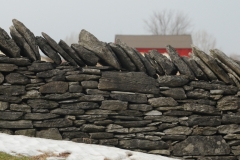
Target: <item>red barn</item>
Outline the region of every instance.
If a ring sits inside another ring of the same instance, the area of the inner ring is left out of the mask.
[[[165,50],[166,45],[170,45],[174,47],[176,49],[180,56],[189,56],[189,53],[192,52],[191,46],[192,42],[192,40],[191,35],[116,35],[115,38],[115,42],[117,38],[118,39],[119,39],[126,43],[129,46],[135,48],[140,52],[144,52],[146,53],[150,50],[154,49],[158,50],[158,52],[162,53],[166,53],[166,48]]]

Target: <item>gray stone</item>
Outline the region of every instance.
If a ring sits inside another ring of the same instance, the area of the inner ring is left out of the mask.
[[[52,63],[48,62],[36,62],[32,63],[29,67],[28,65],[28,70],[31,71],[36,72],[40,72],[49,70],[53,69],[53,67]]]
[[[12,84],[22,84],[22,85],[30,83],[30,80],[25,76],[21,74],[17,73],[11,73],[5,76],[5,78],[6,82]]]
[[[17,120],[21,119],[22,115],[23,117],[23,112],[13,112],[5,111],[1,111],[0,114],[0,120]]]
[[[99,126],[92,124],[83,124],[83,126],[81,128],[82,131],[85,132],[101,132],[105,131],[105,127],[103,126]]]
[[[61,134],[60,134],[58,129],[56,128],[49,128],[49,129],[37,131],[36,133],[36,137],[50,139],[58,140],[62,140],[62,138]]]
[[[14,64],[0,64],[0,72],[9,72],[19,69],[17,68],[19,67]]]
[[[32,113],[48,113],[51,112],[47,109],[41,109],[33,108],[32,111]]]
[[[212,127],[221,125],[221,120],[219,116],[201,116],[193,115],[189,117],[187,121],[180,121],[181,126],[182,125],[191,126],[199,125],[197,126],[208,126]]]
[[[74,61],[80,66],[85,66],[85,64],[82,60],[72,48],[68,46],[68,44],[62,40],[60,40],[58,44]]]
[[[11,39],[7,32],[1,28],[0,29],[0,50],[4,53],[9,57],[20,57],[20,48],[18,47],[13,39]]]
[[[69,92],[72,93],[81,93],[82,91],[82,86],[81,86],[78,84],[74,85],[69,85]]]
[[[208,99],[210,97],[210,93],[209,92],[204,90],[205,89],[195,89],[191,91],[187,91],[186,95],[187,95],[188,98],[199,99]]]
[[[23,100],[19,97],[6,95],[0,95],[0,101],[2,101],[12,103],[19,103]]]
[[[182,60],[176,50],[172,46],[168,45],[167,44],[166,49],[172,61],[178,69],[181,75],[185,75],[190,79],[195,79],[195,77],[193,73],[186,63]]]
[[[192,128],[191,128],[184,126],[179,126],[171,128],[170,128],[163,131],[165,134],[170,135],[190,135],[192,132]]]
[[[36,129],[25,129],[23,130],[17,130],[15,131],[15,135],[22,135],[30,137],[35,137],[36,131]]]
[[[145,116],[144,119],[147,120],[151,120],[155,122],[157,121],[164,122],[177,122],[180,120],[176,117],[171,116],[167,116],[161,115],[163,116]]]
[[[116,99],[123,101],[125,101],[133,103],[147,103],[147,96],[144,94],[129,94],[125,93],[127,94],[121,93],[111,93],[110,96],[111,98]]]
[[[172,98],[177,100],[178,99],[186,99],[187,97],[184,90],[182,89],[184,88],[170,88],[169,90],[161,91],[160,93],[168,97],[172,97]]]
[[[101,104],[100,109],[113,110],[126,110],[128,106],[128,102],[125,102],[117,100],[104,100],[106,101],[102,101],[102,106]]]
[[[113,133],[98,132],[94,133],[89,133],[90,137],[90,138],[95,139],[109,139],[114,137],[113,134]]]
[[[185,140],[187,136],[185,135],[164,135],[160,138],[162,138],[162,140],[166,140],[179,141]]]
[[[94,109],[99,108],[99,107],[98,103],[90,102],[80,102],[78,103],[63,104],[60,106],[62,109],[79,110],[86,109],[88,110],[89,109]]]
[[[186,111],[190,111],[194,113],[199,113],[211,115],[219,115],[221,114],[220,111],[213,106],[200,104],[187,103],[183,105],[184,110]]]
[[[41,86],[39,90],[41,93],[64,93],[68,91],[68,83],[66,82],[57,81],[53,81],[53,82],[46,83],[46,84]]]
[[[157,98],[150,98],[148,101],[150,104],[151,105],[154,107],[170,106],[176,106],[179,104],[171,97],[161,97]]]
[[[27,105],[23,104],[10,104],[10,110],[15,111],[26,112],[30,113],[31,111],[31,107]]]
[[[91,123],[95,123],[93,122],[98,121],[106,120],[108,116],[107,114],[102,114],[88,115],[84,114],[86,115],[82,115],[76,116],[76,117],[81,120],[85,120]]]
[[[99,140],[92,139],[88,138],[75,138],[71,140],[71,141],[79,143],[93,144],[99,144]]]
[[[128,108],[129,106],[129,109],[143,111],[148,111],[152,110],[152,106],[151,105],[143,104],[129,104]]]
[[[73,122],[72,124],[72,121],[64,118],[59,118],[57,119],[53,119],[41,121],[37,121],[33,122],[34,127],[44,128],[48,128],[61,127],[68,127],[72,126]]]
[[[237,160],[236,157],[237,156],[209,156],[207,157],[198,157],[198,159],[196,160]]]
[[[37,60],[40,60],[41,59],[38,49],[34,34],[21,22],[15,19],[12,20],[14,26],[16,29],[24,38],[35,54]]]
[[[54,76],[60,75],[64,75],[66,72],[66,71],[58,69],[51,69],[53,70],[42,71],[44,72],[39,72],[35,75],[39,78],[50,78]]]
[[[4,80],[4,76],[0,71],[0,84],[2,84]]]
[[[142,112],[134,110],[120,110],[122,111],[118,111],[119,116],[120,115],[127,116],[135,116],[136,117],[141,116],[144,114]]]
[[[9,107],[9,103],[7,102],[0,102],[0,111],[3,111],[8,109]]]
[[[144,149],[148,150],[159,149],[167,149],[168,147],[167,143],[166,143],[162,141],[155,141],[145,140],[137,139],[133,139],[131,140],[121,140],[119,141],[119,145],[121,148],[130,149]]]
[[[5,121],[1,120],[0,123],[0,128],[7,128],[5,129],[9,128],[12,129],[29,128],[33,128],[32,121],[25,120],[11,121]]]
[[[68,81],[72,81],[76,82],[81,81],[96,80],[97,80],[101,77],[97,75],[80,74],[76,74],[78,75],[70,75],[66,76],[66,78]]]
[[[217,108],[220,110],[235,110],[239,108],[240,108],[240,98],[235,96],[226,96],[224,97],[219,100],[218,100],[217,104]]]
[[[92,68],[85,67],[81,68],[81,71],[80,72],[84,74],[88,74],[97,75],[101,75],[101,70],[96,68]]]
[[[28,100],[27,103],[31,108],[40,109],[51,109],[56,108],[58,107],[58,103],[54,101],[52,101],[41,99],[36,99],[32,100]]]
[[[138,133],[142,132],[140,133],[152,131],[157,131],[157,127],[151,126],[149,127],[143,127],[139,128],[141,127],[137,128],[136,127],[134,128],[129,128],[129,133]]]
[[[162,115],[162,112],[156,111],[158,110],[154,110],[144,113],[144,115]]]
[[[59,94],[49,94],[44,97],[45,99],[54,100],[64,100],[74,98],[78,98],[84,95],[83,93],[73,93],[65,92],[67,93]]]
[[[81,84],[84,89],[97,89],[98,87],[98,82],[96,81],[81,81]]]
[[[109,50],[106,44],[100,41],[93,35],[87,31],[83,29],[80,33],[79,36],[79,44],[83,46],[85,48],[93,52],[105,62],[109,65],[115,68],[120,70],[121,68],[117,58],[115,54]]]
[[[239,140],[240,138],[240,134],[228,134],[223,137],[223,138],[227,140]]]
[[[222,90],[210,90],[210,94],[213,95],[221,95],[225,92]]]
[[[5,133],[6,134],[13,135],[14,132],[12,130],[6,129],[0,129],[0,133]]]
[[[94,124],[97,125],[106,126],[113,123],[113,121],[111,120],[104,120],[100,121],[95,121]]]
[[[80,128],[74,127],[67,127],[65,128],[59,128],[59,131],[62,132],[71,132],[74,131],[72,132],[79,131],[80,131]]]
[[[11,26],[10,29],[10,33],[13,39],[21,50],[20,54],[25,57],[26,57],[32,61],[36,61],[37,60],[36,56],[34,52],[30,46],[26,41],[22,35],[20,34],[19,33],[14,27],[15,26]]]
[[[100,145],[113,146],[117,146],[118,144],[118,139],[103,139],[99,140],[99,142]]]
[[[171,87],[180,87],[188,83],[189,82],[189,78],[188,80],[187,77],[183,75],[171,75],[167,76],[159,76],[157,80],[160,86]]]
[[[63,115],[79,115],[84,114],[84,110],[78,109],[79,110],[66,109],[58,108],[51,111],[52,114]]]
[[[129,71],[136,71],[136,67],[131,60],[125,51],[118,45],[113,43],[109,43],[109,45],[117,57],[120,63],[121,65],[122,63],[122,67]]]
[[[230,123],[237,124],[235,123],[239,124],[240,122],[240,115],[228,115],[224,114],[222,117],[222,123],[225,124],[232,124]]]
[[[193,131],[191,135],[203,135],[208,136],[213,135],[217,133],[217,128],[213,127],[197,127],[193,128]]]
[[[86,49],[81,45],[77,44],[72,44],[71,46],[82,60],[83,60],[86,65],[91,66],[95,66],[99,60],[99,59],[93,52]]]
[[[161,155],[165,155],[169,156],[170,155],[170,151],[168,150],[152,150],[147,153],[152,154],[156,154]]]
[[[78,100],[80,101],[87,102],[100,102],[104,100],[104,97],[101,95],[85,95],[81,96]]]
[[[156,87],[157,83],[155,79],[146,75],[145,73],[141,72],[130,72],[126,73],[116,72],[103,72],[102,75],[101,79],[100,77],[98,88],[102,90],[110,90],[127,91],[143,93],[157,94],[159,93],[159,89]]]
[[[144,119],[142,117],[128,116],[116,115],[112,116],[113,115],[109,116],[111,119],[123,120],[126,121],[124,120],[131,121],[140,121]]]
[[[104,97],[109,97],[110,93],[109,91],[104,91],[96,89],[86,89],[86,93],[89,95],[102,95]]]
[[[86,120],[74,120],[74,126],[78,127],[81,126],[86,123]]]
[[[155,60],[151,58],[149,54],[145,53],[144,52],[145,59],[150,62],[150,63],[155,69],[157,74],[160,75],[164,75],[165,74],[162,68]]]
[[[114,111],[108,110],[95,109],[93,110],[89,110],[84,113],[87,115],[96,115],[94,114],[103,115],[117,115],[118,113]]]
[[[23,99],[34,99],[41,98],[41,93],[36,90],[31,90],[27,91],[23,96],[20,97]]]
[[[228,125],[222,125],[217,127],[219,133],[222,134],[229,134],[240,133],[240,126],[236,124],[230,124]]]
[[[152,122],[151,120],[141,120],[139,121],[115,121],[114,123],[118,125],[120,125],[126,128],[135,127],[142,127],[146,126]]]
[[[192,112],[186,111],[174,110],[170,110],[166,112],[164,112],[164,115],[169,116],[188,116],[192,114]]]
[[[68,62],[72,65],[75,66],[77,66],[77,64],[63,49],[56,43],[57,42],[53,40],[50,36],[43,32],[42,31],[42,35],[46,40],[51,47],[55,50]]]
[[[124,133],[124,134],[128,133],[128,128],[123,128],[122,126],[114,124],[109,124],[107,127],[106,132],[115,133]]]
[[[211,100],[207,99],[186,99],[184,100],[177,100],[177,102],[182,103],[192,103],[201,104],[215,106],[216,105],[216,101]]]
[[[53,49],[52,48],[43,37],[39,36],[36,36],[36,40],[37,44],[43,53],[47,56],[52,60],[53,60],[54,63],[58,65],[62,63],[61,57],[59,56],[57,52]]]
[[[60,116],[55,114],[49,113],[28,113],[24,115],[24,119],[29,120],[41,120],[50,119],[57,118]]]
[[[30,60],[27,58],[22,57],[20,58],[11,58],[3,56],[1,56],[0,59],[0,63],[15,64],[17,66],[27,66],[31,64]]]
[[[159,131],[162,131],[169,128],[173,128],[173,127],[177,126],[177,124],[167,123],[163,123],[158,126]]]

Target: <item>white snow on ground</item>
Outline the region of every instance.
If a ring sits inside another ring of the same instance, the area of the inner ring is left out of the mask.
[[[0,151],[10,154],[14,155],[19,154],[26,156],[35,156],[40,155],[44,153],[53,153],[57,155],[67,152],[72,153],[65,160],[175,160],[175,159],[162,156],[158,155],[154,155],[138,152],[115,148],[116,147],[110,147],[90,144],[78,143],[73,142],[69,141],[62,141],[39,138],[28,137],[19,135],[8,135],[0,132]],[[54,160],[59,159],[55,157],[51,157],[47,160]],[[63,158],[58,158],[61,159]]]

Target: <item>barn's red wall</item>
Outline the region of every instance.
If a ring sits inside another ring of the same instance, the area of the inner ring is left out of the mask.
[[[158,52],[163,53],[167,53],[166,49],[162,48],[135,48],[140,52],[148,53],[149,50],[156,49]],[[180,56],[189,56],[189,53],[193,51],[192,50],[191,48],[176,48],[176,49]]]

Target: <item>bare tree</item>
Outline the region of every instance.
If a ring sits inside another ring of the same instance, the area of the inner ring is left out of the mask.
[[[147,26],[148,31],[154,35],[176,35],[189,34],[192,26],[191,21],[187,15],[187,14],[184,13],[179,11],[169,10],[164,10],[160,12],[154,12],[152,16],[151,16],[149,20],[145,20],[146,28]]]
[[[193,33],[192,37],[193,41],[193,44],[206,53],[208,53],[210,49],[214,49],[216,46],[216,40],[214,36],[208,33],[204,30],[200,30],[198,31],[194,33]]]
[[[78,43],[78,34],[74,32],[73,32],[63,40],[69,45],[71,45],[73,43]]]

